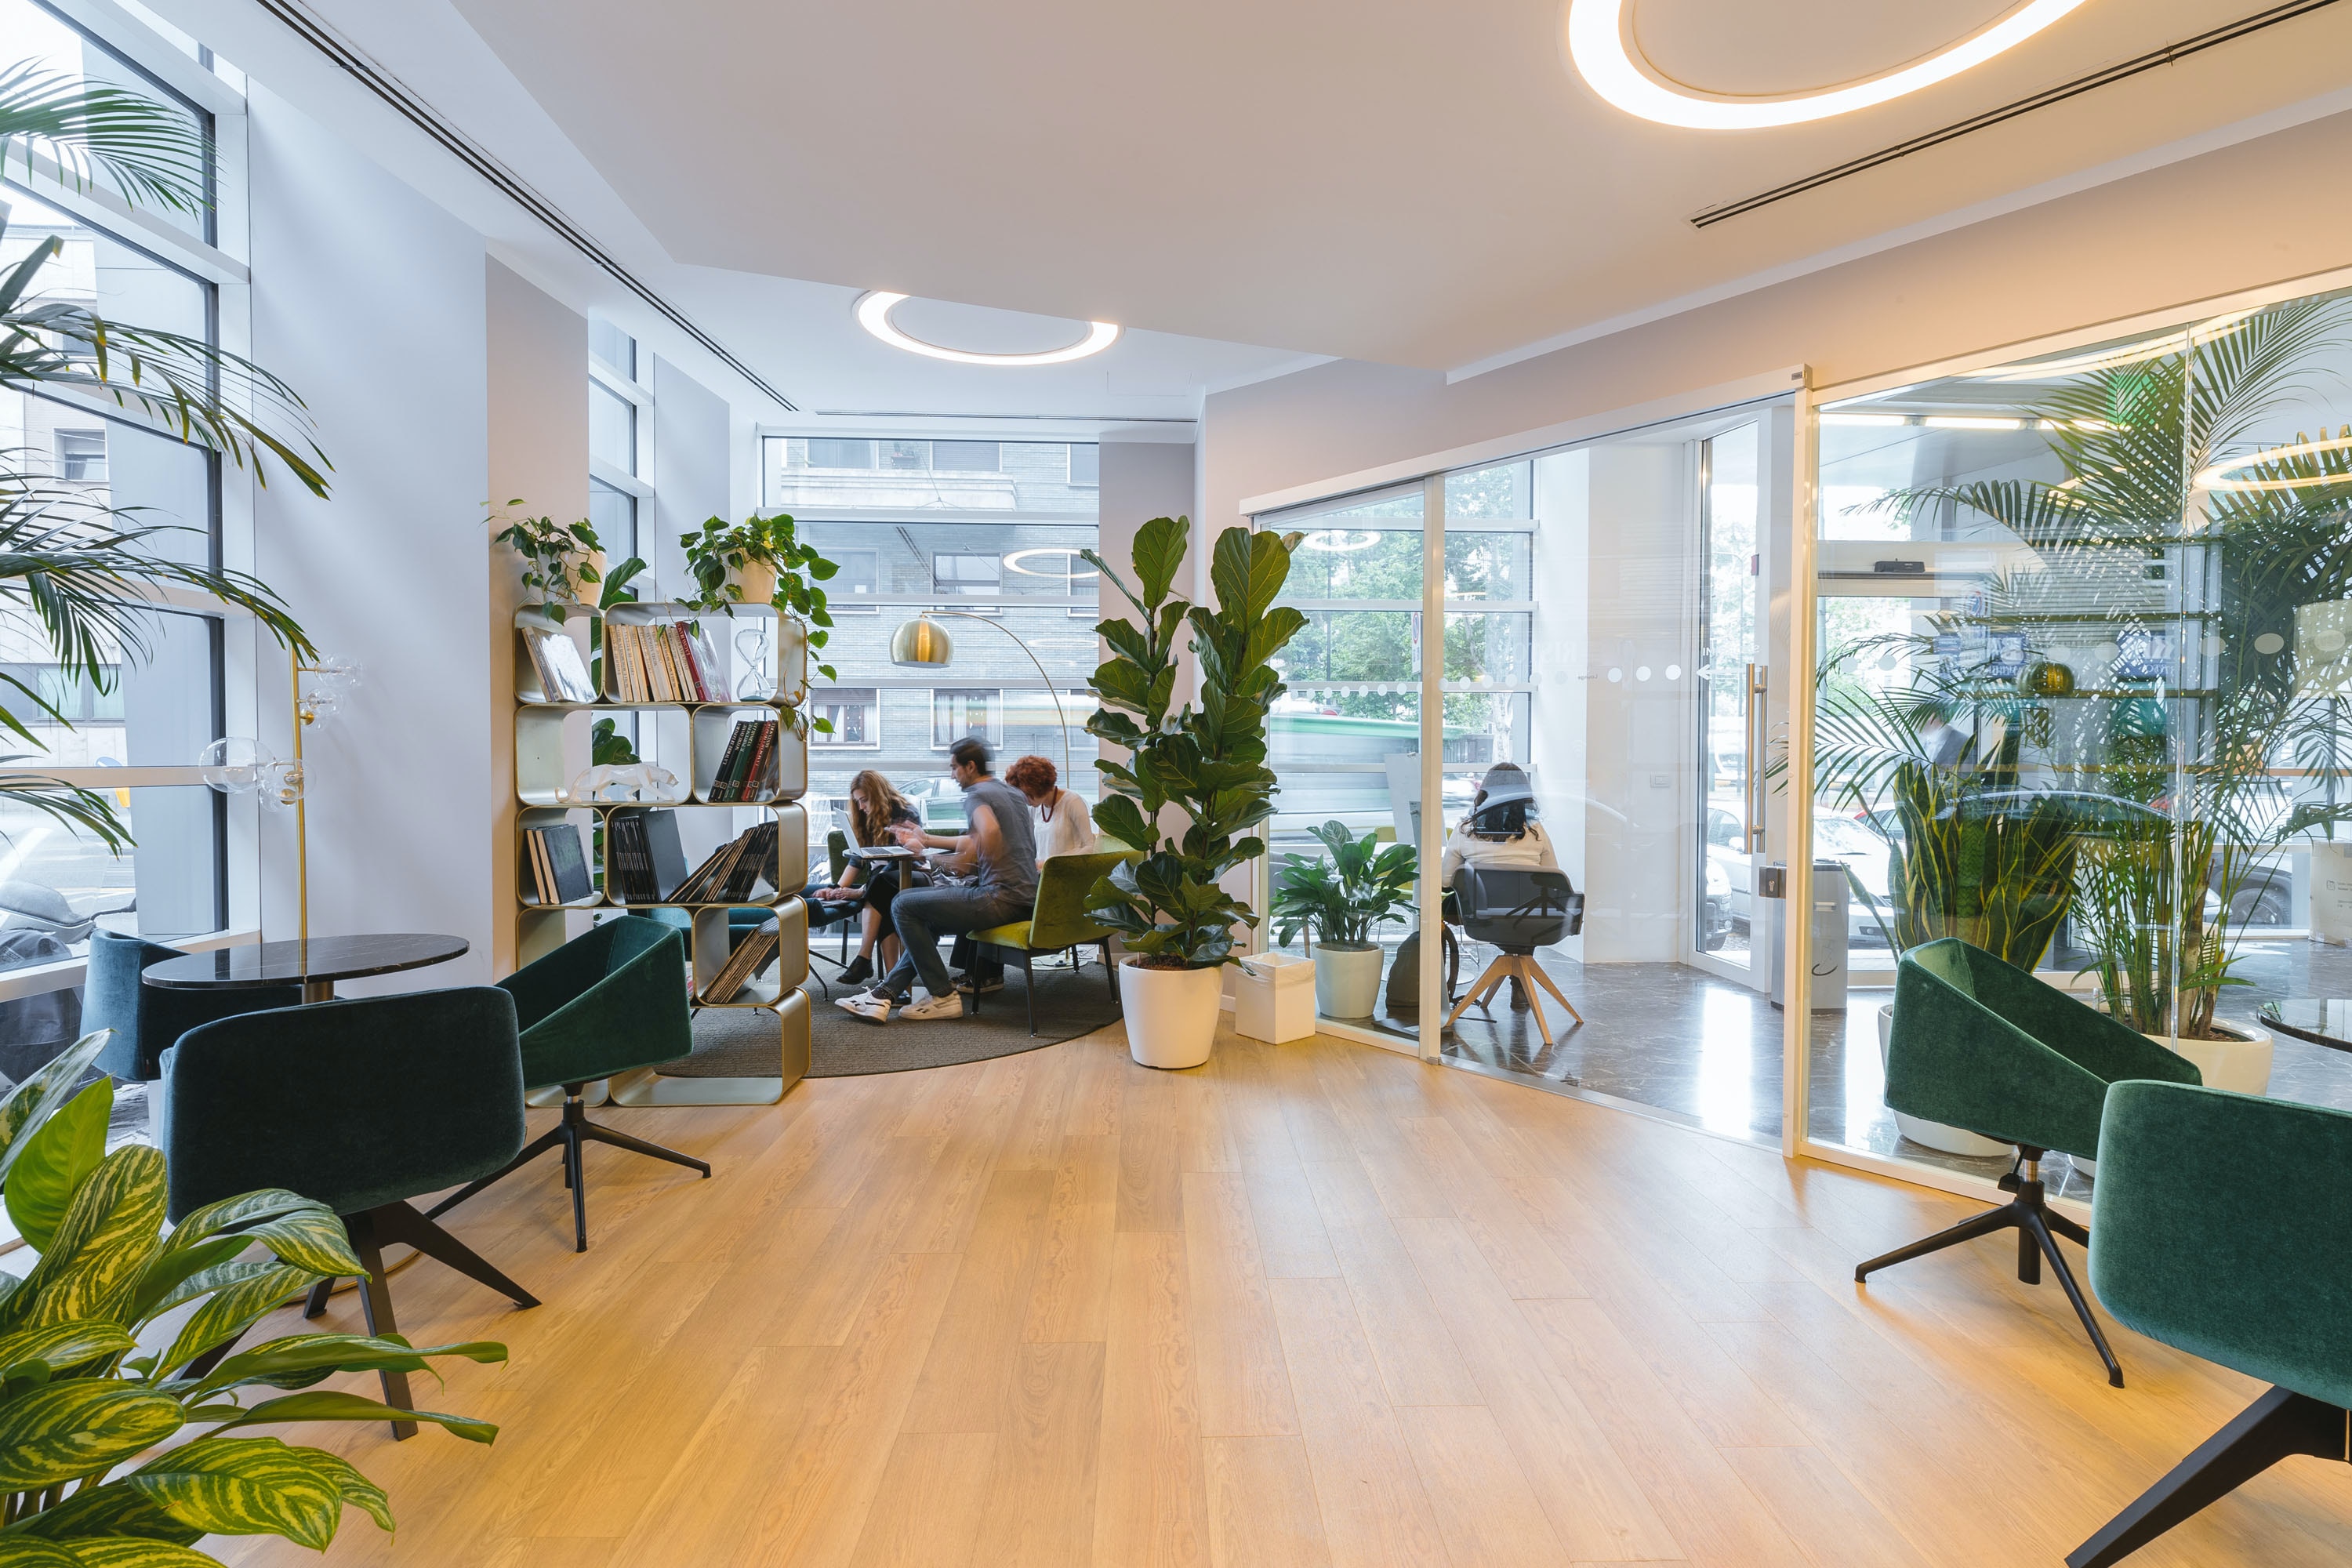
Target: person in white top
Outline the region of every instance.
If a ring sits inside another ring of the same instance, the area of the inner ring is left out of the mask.
[[[1443,919],[1450,925],[1461,919],[1451,888],[1454,876],[1465,863],[1483,869],[1559,870],[1556,854],[1539,820],[1528,775],[1514,763],[1503,762],[1492,766],[1482,781],[1470,811],[1447,838],[1441,863],[1441,880],[1445,889]],[[1511,978],[1511,1006],[1522,1011],[1531,1004],[1523,980]]]
[[[1087,801],[1059,785],[1055,765],[1045,756],[1028,755],[1018,759],[1005,770],[1004,780],[1019,790],[1031,805],[1035,820],[1034,837],[1040,864],[1055,856],[1093,853],[1098,843]]]

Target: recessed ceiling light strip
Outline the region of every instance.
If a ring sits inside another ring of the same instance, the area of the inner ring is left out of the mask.
[[[604,272],[786,410],[799,412],[797,405],[663,296],[643,282],[547,200],[439,115],[431,106],[292,0],[258,0],[259,5]]]
[[[2283,4],[1983,113],[1738,201],[1705,210],[1687,220],[1696,228],[1704,228],[2066,100],[2332,5],[2337,0],[2289,0]]]

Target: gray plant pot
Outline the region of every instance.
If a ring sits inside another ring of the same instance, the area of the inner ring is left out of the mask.
[[[1318,1013],[1327,1017],[1347,1019],[1370,1017],[1377,1006],[1383,956],[1379,944],[1370,942],[1351,943],[1318,942],[1314,949]]]

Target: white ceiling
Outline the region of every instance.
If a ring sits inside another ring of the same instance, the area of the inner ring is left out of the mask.
[[[1190,416],[1202,393],[1336,355],[1450,370],[1788,269],[2042,186],[2158,160],[2286,107],[2352,108],[2352,5],[2330,8],[1702,231],[1688,217],[2262,9],[2264,0],[2095,0],[2003,58],[1906,100],[1818,124],[1730,134],[1637,121],[1595,98],[1563,60],[1560,0],[1194,0],[1182,6],[1089,1],[578,0],[312,0],[313,7],[544,192],[805,408],[865,413],[1062,414],[1162,420]],[[1781,93],[1873,75],[1937,49],[2010,8],[2004,0],[1633,0],[1633,32],[1658,69],[1708,90]],[[925,300],[1124,324],[1128,335],[1098,359],[1016,372],[922,361],[865,338],[848,304],[868,287],[912,294],[906,322],[972,347],[1069,340],[1076,329],[925,310]],[[229,0],[155,0],[226,22]]]

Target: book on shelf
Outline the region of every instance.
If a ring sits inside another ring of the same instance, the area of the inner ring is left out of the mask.
[[[777,878],[778,833],[773,820],[758,824],[719,849],[677,885],[671,901],[683,903],[748,902],[752,900],[762,879],[780,892],[783,890]]]
[[[729,740],[715,772],[708,797],[711,802],[747,803],[757,801],[773,791],[771,775],[779,723],[776,720],[738,720],[730,730]]]
[[[724,964],[704,990],[703,998],[708,1003],[722,1004],[731,1001],[755,974],[763,970],[775,956],[781,942],[780,923],[772,919],[737,939]]]
[[[561,628],[526,627],[521,632],[545,700],[551,702],[593,703],[598,697],[576,642]]]
[[[719,689],[712,673],[698,655],[689,623],[682,620],[670,623],[665,629],[674,647],[692,700],[708,703],[719,700]]]
[[[718,658],[714,646],[707,636],[699,619],[678,622],[691,649],[709,701],[723,701],[729,700],[724,669]]]
[[[608,880],[618,902],[641,904],[677,901],[673,895],[687,877],[675,812],[666,810],[634,810],[614,813],[607,822]]]
[[[530,871],[529,894],[532,901],[542,904],[573,903],[587,898],[594,891],[576,824],[562,823],[548,827],[525,829],[523,840]]]

